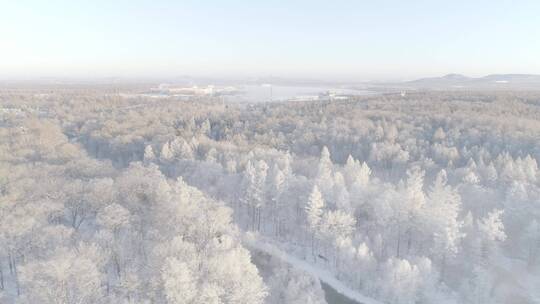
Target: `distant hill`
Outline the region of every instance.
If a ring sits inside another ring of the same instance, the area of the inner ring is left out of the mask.
[[[424,78],[401,83],[401,86],[405,86],[415,88],[440,89],[457,89],[461,88],[466,89],[523,89],[540,90],[540,75],[528,74],[494,74],[476,78],[466,76],[459,74],[450,74],[440,77]]]

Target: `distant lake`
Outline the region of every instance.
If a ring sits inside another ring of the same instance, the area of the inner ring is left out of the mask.
[[[295,86],[273,85],[245,85],[243,86],[239,86],[240,93],[232,96],[227,96],[226,99],[230,101],[251,102],[287,101],[287,100],[303,98],[308,99],[331,91],[337,95],[350,95],[354,96],[375,94],[375,92],[364,90],[358,90],[354,89],[328,86]]]

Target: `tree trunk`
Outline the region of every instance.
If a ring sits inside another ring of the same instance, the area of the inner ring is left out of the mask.
[[[75,225],[74,227],[76,231],[78,231],[81,225],[85,219],[85,216],[81,216],[79,220]]]
[[[444,281],[446,264],[446,254],[443,254],[443,256],[441,262],[441,272],[440,281],[442,282]]]
[[[4,290],[4,278],[2,266],[0,263],[0,289],[3,290]]]
[[[340,270],[339,266],[340,260],[340,251],[338,246],[336,244],[335,248],[336,256],[335,261],[335,265],[338,275],[340,274]]]
[[[257,231],[260,231],[261,225],[261,207],[257,207]]]
[[[412,231],[410,230],[408,231],[407,246],[407,255],[410,254],[410,250],[412,246]]]
[[[73,228],[76,228],[76,225],[78,214],[77,212],[72,212],[72,222],[71,224]]]
[[[117,255],[115,254],[113,259],[114,261],[115,266],[117,275],[120,280],[121,277],[121,269],[118,259]]]
[[[316,261],[315,252],[315,239],[313,231],[311,234],[311,246],[312,256],[314,260],[315,261]]]
[[[13,274],[16,287],[17,295],[18,296],[20,296],[20,288],[19,284],[18,275],[17,267],[15,259],[12,256]]]
[[[400,258],[400,247],[401,235],[401,231],[399,223],[398,225],[398,229],[397,244],[396,257]]]
[[[14,272],[13,271],[13,265],[11,255],[11,253],[9,253],[8,256],[8,261],[10,273],[12,276]]]

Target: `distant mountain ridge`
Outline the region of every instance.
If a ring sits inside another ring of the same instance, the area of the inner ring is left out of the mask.
[[[459,74],[448,74],[440,77],[423,78],[402,83],[403,85],[412,86],[416,88],[487,88],[510,89],[522,88],[525,89],[540,89],[540,75],[534,74],[492,74],[481,77],[474,78]]]

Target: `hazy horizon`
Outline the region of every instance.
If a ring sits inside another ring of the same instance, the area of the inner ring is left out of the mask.
[[[188,82],[195,85],[218,84],[274,83],[286,85],[291,85],[344,84],[393,84],[449,77],[455,75],[465,77],[472,80],[497,75],[519,75],[528,76],[526,75],[540,76],[540,74],[518,73],[496,73],[473,75],[456,72],[451,72],[443,74],[426,75],[415,77],[392,77],[371,79],[358,77],[329,77],[325,78],[305,77],[290,77],[275,75],[231,76],[199,75],[175,75],[167,76],[163,75],[147,76],[140,75],[128,76],[109,76],[105,75],[87,76],[70,75],[60,76],[49,75],[37,76],[0,76],[0,81],[6,83],[29,83],[44,84],[52,82],[80,84],[87,83],[105,84],[110,83],[167,83],[174,84]]]
[[[386,1],[375,3],[348,1],[331,4],[320,1],[300,1],[280,5],[233,1],[226,4],[217,1],[201,3],[193,1],[178,3],[172,1],[98,2],[87,3],[64,1],[49,3],[34,1],[18,1],[4,4],[0,13],[0,31],[4,44],[0,51],[0,79],[34,79],[44,77],[73,78],[164,78],[188,75],[199,77],[234,78],[267,77],[303,78],[342,81],[396,81],[458,73],[475,77],[491,74],[519,73],[540,75],[540,40],[540,23],[534,13],[540,11],[540,2],[523,0],[519,5],[506,1],[495,4],[487,1],[440,3]]]

